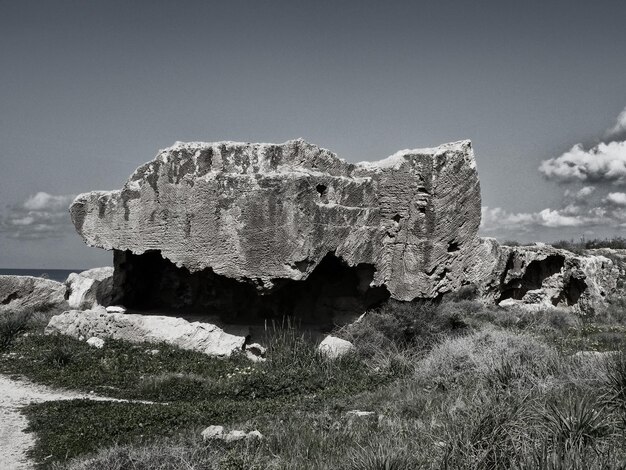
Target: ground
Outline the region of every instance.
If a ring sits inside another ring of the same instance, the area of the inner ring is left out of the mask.
[[[380,310],[369,312],[361,322],[335,332],[357,345],[355,354],[331,362],[316,354],[314,341],[287,322],[268,330],[268,360],[254,364],[241,357],[220,360],[166,346],[107,341],[101,350],[67,337],[43,335],[40,322],[17,329],[0,356],[0,374],[27,377],[31,382],[78,391],[62,400],[43,401],[20,408],[37,440],[28,457],[41,468],[68,469],[260,469],[337,469],[536,468],[619,468],[626,460],[626,326],[623,306],[618,302],[595,318],[582,318],[563,310],[530,313],[484,306],[476,301],[458,300],[439,303],[391,303]],[[260,430],[263,440],[234,443],[202,442],[201,431],[209,425],[224,425],[227,429]],[[147,400],[156,404],[109,402],[69,399],[92,394],[120,399]],[[372,411],[372,416],[353,416],[352,410]]]

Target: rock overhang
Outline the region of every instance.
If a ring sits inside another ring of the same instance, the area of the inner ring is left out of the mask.
[[[461,286],[472,264],[479,243],[477,233],[480,222],[480,188],[471,142],[463,141],[426,149],[404,150],[377,162],[347,163],[330,151],[298,139],[279,144],[178,142],[173,146],[160,151],[155,159],[139,167],[119,191],[96,191],[79,195],[70,208],[73,223],[88,245],[136,254],[157,250],[166,259],[193,273],[209,269],[219,275],[239,281],[254,283],[261,292],[270,291],[283,280],[300,281],[307,279],[323,259],[331,252],[348,266],[368,265],[374,268],[371,286],[386,286],[392,297],[401,300],[436,297]]]

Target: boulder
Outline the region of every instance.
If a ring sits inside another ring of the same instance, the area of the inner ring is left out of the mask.
[[[67,309],[68,305],[65,299],[66,289],[62,283],[48,279],[28,276],[0,275],[0,312],[5,311],[50,311]]]
[[[527,246],[501,246],[493,239],[482,239],[482,253],[471,274],[477,286],[481,297],[488,302],[492,302],[504,307],[519,307],[529,310],[539,310],[549,308],[567,308],[584,315],[593,314],[599,309],[607,305],[607,299],[616,292],[620,272],[612,260],[604,256],[593,254],[577,254],[540,243]]]
[[[115,251],[115,301],[133,309],[147,303],[173,308],[194,308],[217,311],[238,310],[255,313],[272,312],[282,315],[287,310],[359,312],[389,296],[396,299],[433,298],[460,287],[480,242],[476,236],[481,214],[480,189],[471,142],[463,141],[426,149],[404,150],[377,162],[348,163],[327,150],[297,139],[280,144],[223,143],[178,143],[160,152],[154,160],[139,167],[119,191],[94,191],[78,196],[71,206],[72,222],[88,245]]]
[[[329,359],[336,359],[344,356],[354,351],[355,347],[352,343],[346,340],[330,335],[328,335],[320,344],[318,347],[318,351],[323,355]]]
[[[111,313],[107,313],[103,307],[85,311],[71,310],[52,317],[45,330],[46,334],[58,333],[68,335],[76,338],[87,337],[107,338],[138,343],[146,342],[153,343],[166,343],[184,349],[201,352],[211,356],[226,357],[238,352],[245,352],[245,337],[228,334],[213,324],[197,322],[189,322],[184,319],[166,316]]]
[[[112,295],[113,279],[113,267],[101,267],[92,269],[78,273],[71,273],[65,283],[67,287],[68,295],[68,301],[70,309],[89,309],[95,306],[100,305],[106,306],[110,304]]]

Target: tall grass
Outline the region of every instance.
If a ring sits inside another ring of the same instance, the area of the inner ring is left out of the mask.
[[[8,349],[18,336],[23,333],[28,329],[32,316],[31,312],[22,312],[8,311],[0,314],[0,351],[4,351]]]

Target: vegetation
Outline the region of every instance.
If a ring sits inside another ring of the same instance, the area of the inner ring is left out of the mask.
[[[619,305],[609,313],[584,320],[564,311],[529,312],[488,308],[473,300],[469,290],[441,303],[390,303],[335,333],[355,343],[356,354],[331,362],[317,354],[314,340],[288,324],[268,332],[268,361],[253,363],[242,357],[220,360],[162,345],[135,345],[109,340],[101,350],[70,338],[43,335],[39,325],[21,326],[0,358],[0,373],[24,375],[37,382],[87,391],[118,398],[147,400],[154,403],[101,402],[77,400],[36,404],[25,409],[32,430],[39,437],[33,456],[41,467],[59,469],[338,469],[427,469],[626,468],[626,352],[626,315],[616,313]],[[247,431],[257,429],[265,436],[261,441],[202,442],[201,429],[213,423]],[[374,415],[360,417],[349,414],[350,410],[373,411]]]
[[[575,252],[580,252],[584,250],[605,248],[618,249],[626,249],[626,238],[619,237],[600,239],[590,239],[588,240],[583,237],[579,241],[569,240],[562,240],[552,243],[553,247],[566,249]]]

